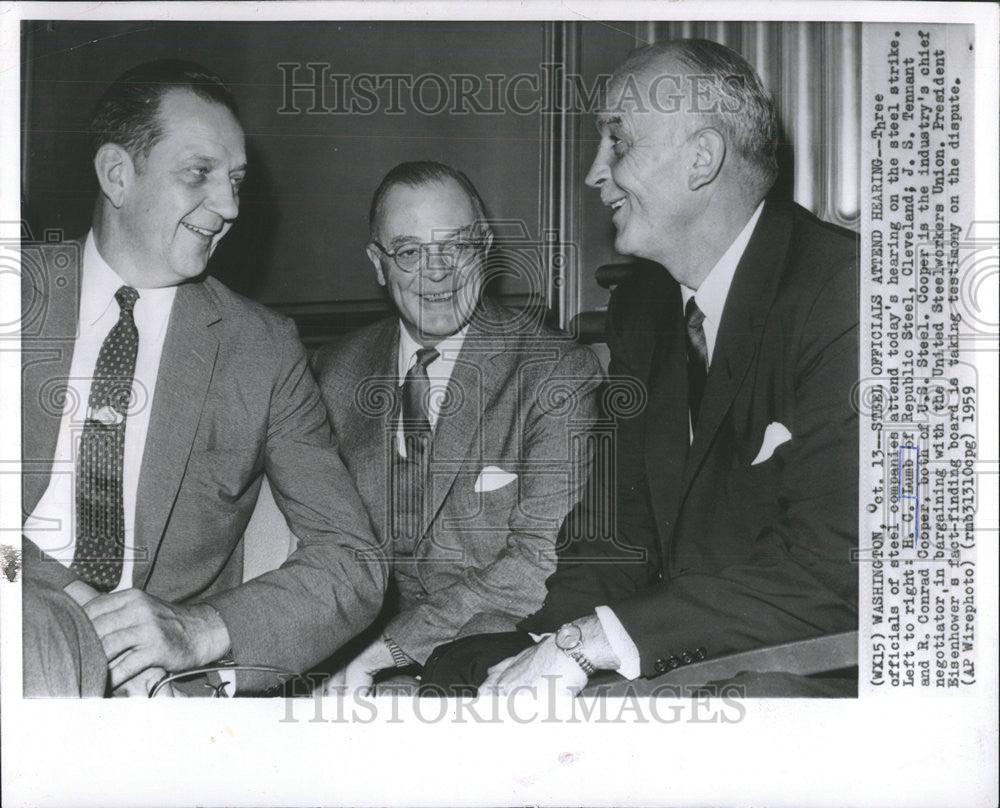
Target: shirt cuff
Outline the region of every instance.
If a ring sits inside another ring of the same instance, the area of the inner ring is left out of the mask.
[[[236,687],[236,676],[235,671],[229,670],[219,670],[218,675],[222,683],[228,685],[228,687],[224,687],[222,691],[225,697],[230,698],[235,695]]]
[[[611,648],[620,661],[617,671],[620,675],[629,680],[633,680],[639,677],[641,671],[639,651],[622,624],[609,606],[596,606],[595,611]]]

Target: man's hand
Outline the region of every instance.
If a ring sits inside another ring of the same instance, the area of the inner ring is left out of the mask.
[[[521,690],[531,689],[538,695],[547,695],[554,681],[556,693],[574,696],[586,685],[588,677],[578,663],[556,646],[554,637],[550,636],[515,656],[504,660],[489,669],[489,675],[479,689],[480,696],[492,693],[507,694]],[[572,622],[581,627],[582,641],[579,649],[597,669],[616,670],[621,663],[612,650],[595,614]]]
[[[504,660],[490,668],[488,677],[479,688],[479,695],[499,694],[504,695],[524,691],[540,696],[547,695],[555,682],[555,694],[575,696],[587,683],[587,676],[579,665],[556,647],[552,637],[548,637],[517,655]]]
[[[216,610],[207,604],[184,606],[165,602],[140,590],[130,589],[98,596],[85,604],[84,610],[93,624],[110,662],[109,669],[113,689],[149,668],[158,667],[174,672],[210,663],[220,658],[229,650],[230,640],[227,628]]]
[[[78,579],[65,586],[63,591],[67,594],[82,608],[92,600],[100,595],[98,591],[83,581]]]
[[[159,681],[168,674],[162,667],[152,667],[146,669],[114,689],[112,697],[130,697],[147,698],[152,690]],[[158,691],[157,697],[173,697],[175,694],[171,686],[167,684]]]
[[[384,669],[395,667],[395,662],[385,642],[380,638],[370,645],[343,668],[335,673],[323,686],[323,695],[337,695],[358,690],[368,694],[372,686],[374,675]]]

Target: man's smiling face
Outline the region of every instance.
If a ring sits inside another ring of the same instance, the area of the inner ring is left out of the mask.
[[[203,273],[215,244],[225,235],[238,214],[240,185],[245,175],[246,161],[243,130],[233,114],[223,105],[208,101],[188,90],[176,89],[167,92],[161,99],[158,118],[163,134],[145,158],[134,161],[124,191],[119,215],[121,243],[114,245],[147,287],[174,286]]]
[[[368,246],[368,255],[376,269],[379,284],[387,287],[405,325],[416,341],[430,347],[465,326],[471,318],[479,299],[483,284],[485,259],[484,250],[477,250],[470,260],[463,263],[451,259],[436,248],[423,245],[471,238],[477,216],[473,202],[457,182],[447,179],[413,186],[398,183],[387,192],[381,204],[375,234],[377,241],[389,252],[415,249],[423,252],[420,262],[412,272],[403,272],[393,258],[384,254],[374,244]]]
[[[670,255],[672,243],[684,233],[699,212],[691,199],[687,179],[691,156],[688,139],[691,123],[684,111],[665,111],[655,109],[646,101],[644,106],[614,101],[622,95],[623,83],[619,81],[609,87],[608,98],[611,103],[597,115],[597,127],[601,138],[597,154],[586,178],[587,185],[600,191],[602,202],[613,210],[612,219],[617,231],[615,246],[617,252],[661,262]],[[638,86],[644,95],[648,81],[640,80]]]

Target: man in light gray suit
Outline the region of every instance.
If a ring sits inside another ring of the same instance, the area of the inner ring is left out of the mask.
[[[114,82],[98,105],[92,125],[99,196],[90,233],[82,244],[47,245],[25,253],[23,335],[24,682],[27,695],[103,695],[106,689],[143,696],[163,674],[221,660],[302,671],[319,662],[372,621],[382,600],[387,571],[362,503],[336,451],[325,412],[292,323],[204,275],[209,256],[238,214],[240,185],[246,170],[244,139],[233,98],[218,78],[190,62],[162,61],[136,67]],[[265,474],[299,546],[281,567],[243,584],[243,535]],[[260,687],[260,678],[237,676],[240,690]]]
[[[400,315],[364,328],[320,349],[313,363],[343,457],[365,501],[377,534],[392,561],[395,596],[370,644],[334,676],[327,687],[369,687],[378,672],[422,664],[439,643],[474,632],[509,630],[541,605],[547,577],[556,569],[556,535],[566,514],[580,498],[601,370],[594,354],[561,333],[539,326],[529,312],[515,312],[483,296],[487,256],[493,237],[480,196],[465,174],[437,162],[403,163],[388,173],[374,194],[370,214],[372,240],[366,249],[380,283],[387,288]]]

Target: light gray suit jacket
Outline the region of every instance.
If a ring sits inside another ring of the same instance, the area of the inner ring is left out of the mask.
[[[427,502],[413,554],[423,592],[416,603],[407,604],[388,624],[385,631],[413,660],[423,663],[437,645],[464,634],[513,629],[517,622],[537,609],[544,598],[546,578],[556,569],[555,542],[563,519],[583,490],[588,436],[597,416],[596,393],[603,375],[594,353],[562,334],[527,321],[524,315],[485,300],[472,321],[448,386],[453,405],[441,413],[435,428],[429,462]],[[320,349],[313,362],[343,458],[356,481],[383,546],[391,553],[389,475],[394,456],[398,406],[398,319],[390,318],[359,330]],[[518,477],[495,490],[476,490],[476,481],[488,465]]]
[[[138,555],[132,585],[171,602],[207,601],[220,612],[229,630],[235,661],[306,670],[363,629],[376,615],[384,593],[388,570],[359,496],[338,455],[318,392],[292,321],[236,294],[211,277],[178,287],[164,343],[137,492],[135,541]],[[81,244],[69,242],[24,250],[22,346],[22,487],[24,516],[31,513],[48,484],[62,409],[60,396],[70,369],[77,325]],[[242,584],[243,533],[265,474],[299,545],[280,568]],[[25,541],[25,577],[39,576],[63,587],[76,577],[70,570]]]

